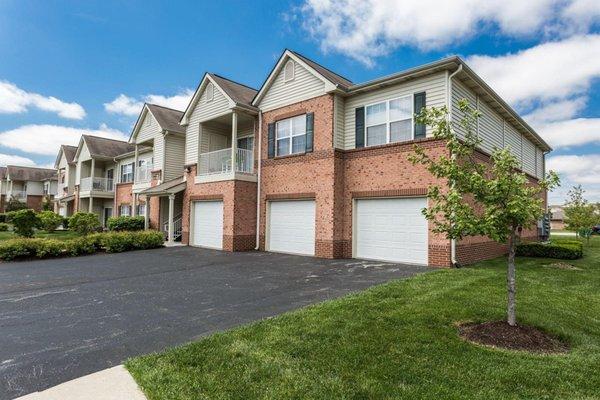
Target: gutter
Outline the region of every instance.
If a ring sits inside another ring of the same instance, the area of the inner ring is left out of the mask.
[[[452,121],[452,102],[451,104],[452,96],[452,80],[454,76],[461,72],[464,64],[460,63],[458,69],[448,76],[447,87],[447,97],[448,115],[448,119],[449,125]],[[451,263],[453,267],[459,267],[456,256],[456,239],[451,239]],[[451,158],[456,158],[453,154]],[[455,184],[453,183],[450,185],[452,186]]]
[[[260,244],[259,234],[260,232],[260,223],[261,183],[261,169],[262,139],[262,111],[258,110],[258,155],[257,160],[258,160],[257,183],[257,201],[256,216],[256,243],[255,250],[259,250]]]

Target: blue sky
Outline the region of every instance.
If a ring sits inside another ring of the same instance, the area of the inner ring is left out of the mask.
[[[482,4],[474,0],[432,1],[311,0],[250,2],[242,1],[57,1],[3,0],[0,4],[0,163],[52,165],[59,143],[75,144],[82,132],[120,138],[128,136],[143,101],[151,101],[182,109],[205,71],[214,72],[259,89],[283,49],[293,48],[357,83],[451,55],[460,55],[524,116],[555,149],[547,163],[561,174],[564,186],[551,196],[552,202],[560,202],[570,185],[582,183],[590,199],[600,201],[600,4],[595,0],[490,0]]]

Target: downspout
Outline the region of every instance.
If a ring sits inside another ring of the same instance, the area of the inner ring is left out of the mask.
[[[448,121],[450,125],[452,122],[452,78],[456,75],[461,72],[463,68],[463,64],[460,64],[457,70],[448,76],[447,89],[447,97],[448,117]],[[459,266],[456,256],[456,239],[451,239],[451,263],[454,268]],[[451,185],[453,186],[454,184],[452,181]],[[454,155],[451,156],[454,158]]]
[[[257,197],[256,220],[256,243],[255,250],[258,250],[260,246],[260,225],[261,187],[261,171],[262,137],[262,112],[260,109],[258,112],[258,157],[257,186]]]

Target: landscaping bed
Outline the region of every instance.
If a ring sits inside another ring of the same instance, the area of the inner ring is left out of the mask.
[[[546,267],[556,260],[537,258],[517,258],[517,318],[520,326],[530,326],[569,347],[566,353],[533,353],[526,351],[504,350],[470,343],[461,338],[457,329],[458,324],[503,321],[506,311],[506,260],[502,258],[480,263],[470,268],[438,270],[403,281],[396,281],[355,294],[208,337],[202,340],[161,353],[128,360],[126,366],[150,400],[169,399],[429,399],[437,398],[472,399],[526,398],[531,399],[599,399],[600,375],[597,371],[600,360],[600,319],[592,317],[600,314],[600,238],[594,238],[590,247],[584,246],[584,259],[568,261],[579,270]]]

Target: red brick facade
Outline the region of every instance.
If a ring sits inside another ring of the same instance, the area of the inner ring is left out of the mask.
[[[43,196],[41,195],[27,195],[26,202],[27,207],[36,211],[41,211],[42,207],[43,200]]]
[[[116,183],[115,186],[115,200],[114,215],[118,216],[120,213],[120,205],[129,205],[133,208],[133,193],[132,191],[133,183]]]

